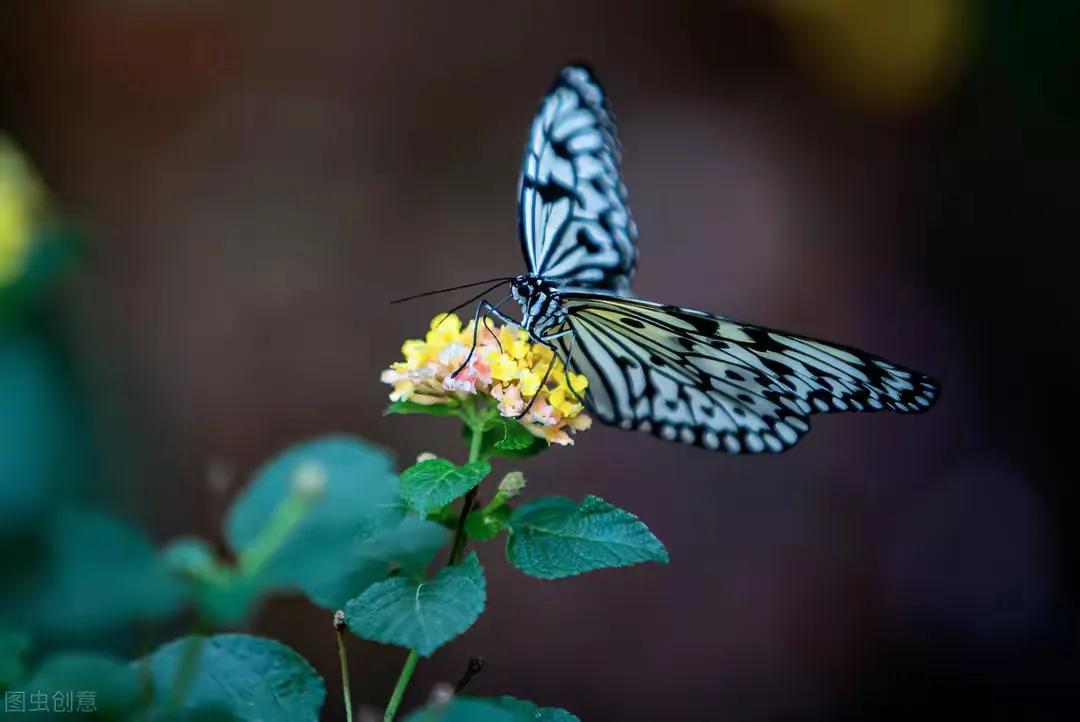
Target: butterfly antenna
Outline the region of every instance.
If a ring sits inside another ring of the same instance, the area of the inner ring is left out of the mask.
[[[447,288],[424,292],[391,301],[391,305],[413,300],[419,298],[438,294],[473,287],[484,284],[496,282],[500,285],[503,283],[513,280],[513,277],[505,277],[503,278],[489,279]],[[484,294],[482,293],[473,299],[478,298]],[[493,286],[492,290],[498,286]]]
[[[438,328],[445,319],[451,314],[486,295],[500,286],[513,279],[509,278],[505,279],[501,279],[494,285],[487,288],[480,293],[447,311],[439,317],[438,321],[433,324],[432,328]]]

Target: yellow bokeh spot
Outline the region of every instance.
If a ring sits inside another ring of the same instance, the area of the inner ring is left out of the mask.
[[[973,28],[977,27],[975,15],[977,8],[973,0],[768,0],[768,4],[782,23],[791,46],[806,69],[831,90],[848,99],[888,110],[917,107],[933,100],[957,78],[971,52]]]
[[[34,224],[42,204],[44,193],[41,185],[27,162],[12,142],[0,134],[0,287],[13,282],[22,272],[30,251]]]

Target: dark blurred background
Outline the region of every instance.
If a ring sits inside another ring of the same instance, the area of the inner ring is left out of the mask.
[[[1076,401],[1075,266],[1071,261],[1080,197],[1080,4],[1067,0],[844,0],[401,3],[172,0],[8,0],[0,6],[0,125],[30,157],[59,207],[85,238],[46,308],[7,332],[0,346],[0,417],[11,434],[28,420],[10,399],[52,393],[70,407],[60,428],[20,438],[17,447],[92,483],[162,543],[184,532],[213,536],[232,491],[257,464],[291,442],[329,431],[353,432],[397,450],[403,461],[424,450],[461,456],[455,429],[437,419],[380,417],[388,391],[377,375],[450,299],[388,307],[397,295],[521,271],[514,212],[516,178],[527,127],[541,95],[564,62],[586,58],[604,81],[619,119],[631,202],[642,234],[638,294],[866,348],[939,377],[944,396],[930,415],[827,416],[796,449],[775,458],[732,458],[599,427],[525,465],[532,495],[595,493],[640,515],[667,545],[672,561],[549,583],[527,579],[507,565],[496,545],[480,550],[489,574],[489,610],[471,631],[419,666],[406,706],[418,704],[437,681],[456,681],[470,655],[489,658],[471,692],[513,695],[572,710],[586,720],[865,720],[929,718],[948,711],[953,719],[1075,719],[1080,681],[1080,501],[1071,465]],[[326,614],[294,598],[265,606],[250,629],[286,641],[314,663],[330,685],[325,720],[340,718],[335,649]],[[384,702],[404,653],[353,640],[354,693],[362,704]]]

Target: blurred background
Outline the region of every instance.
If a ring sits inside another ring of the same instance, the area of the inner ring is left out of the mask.
[[[1070,451],[1076,424],[1075,266],[1069,261],[1080,203],[1080,4],[1071,0],[804,0],[449,3],[243,0],[9,0],[0,6],[0,244],[0,547],[5,576],[18,575],[28,537],[61,494],[106,501],[162,543],[186,533],[215,537],[230,496],[257,464],[291,442],[331,431],[353,432],[396,450],[404,463],[423,450],[461,456],[457,432],[437,419],[380,416],[388,391],[377,375],[452,297],[389,307],[394,296],[522,271],[513,206],[525,133],[541,96],[563,63],[584,58],[596,68],[618,115],[632,206],[641,231],[638,294],[862,347],[937,376],[945,392],[932,414],[819,417],[809,438],[779,458],[732,458],[599,427],[525,465],[532,494],[598,495],[641,516],[670,550],[671,561],[544,584],[510,569],[496,545],[480,550],[489,574],[489,610],[472,630],[420,665],[405,706],[418,705],[436,682],[457,680],[470,655],[489,659],[470,691],[521,697],[570,709],[586,720],[903,720],[949,712],[956,719],[1074,719],[1080,696],[1080,505]],[[248,629],[281,639],[312,661],[330,685],[325,720],[340,719],[336,650],[326,615],[299,598],[272,601]],[[359,703],[382,704],[399,670],[401,651],[353,640],[354,693]]]

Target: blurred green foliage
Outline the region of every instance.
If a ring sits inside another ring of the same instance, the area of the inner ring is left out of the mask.
[[[14,145],[0,137],[0,573],[0,691],[26,695],[26,715],[36,715],[27,696],[56,695],[54,705],[92,704],[95,719],[131,722],[211,720],[318,720],[325,698],[324,680],[299,654],[275,641],[237,634],[202,635],[243,625],[262,601],[275,594],[300,593],[325,610],[347,609],[344,625],[363,638],[398,645],[424,657],[471,627],[486,606],[486,580],[476,552],[461,556],[466,540],[489,541],[507,533],[507,558],[527,574],[549,578],[644,561],[667,561],[663,547],[635,517],[591,496],[581,505],[562,499],[539,500],[515,510],[509,502],[525,489],[521,472],[508,474],[487,507],[472,509],[472,499],[495,458],[522,459],[548,447],[513,420],[501,418],[491,398],[433,407],[397,402],[387,413],[449,415],[464,423],[471,453],[463,466],[441,458],[420,461],[397,475],[392,455],[362,440],[336,435],[298,443],[263,464],[234,498],[223,522],[224,551],[199,538],[185,535],[159,549],[141,530],[114,514],[94,491],[99,475],[77,365],[65,342],[63,279],[78,257],[79,234],[50,214],[44,189]],[[573,715],[518,700],[466,698],[420,712],[414,719],[575,721]],[[147,650],[173,627],[185,623],[201,633],[167,643],[131,662],[115,655],[142,637]],[[452,546],[451,562],[432,576],[427,571],[438,551]],[[392,718],[409,675],[403,675],[387,714]],[[468,494],[459,512],[453,505]]]

